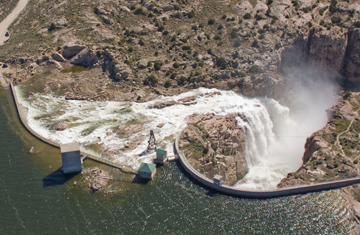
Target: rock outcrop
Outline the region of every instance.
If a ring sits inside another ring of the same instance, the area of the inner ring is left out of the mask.
[[[102,170],[97,167],[96,167],[92,169],[91,168],[90,175],[90,179],[89,177],[90,183],[89,181],[88,187],[94,192],[100,191],[102,188],[106,186],[109,180],[109,173]]]
[[[184,131],[180,141],[180,148],[182,148],[190,163],[196,169],[207,177],[212,179],[216,173],[224,177],[223,179],[226,184],[231,185],[242,179],[248,170],[247,164],[244,155],[245,147],[244,138],[241,127],[237,126],[236,114],[230,114],[223,116],[211,114],[193,115],[189,116],[189,128]]]
[[[64,44],[62,51],[62,56],[67,59],[70,59],[79,53],[84,49],[86,48],[86,46],[80,45],[73,43],[69,43],[65,45]]]
[[[90,48],[84,48],[84,49],[74,56],[70,61],[71,64],[77,65],[85,67],[90,67],[97,63],[99,59],[93,52]]]
[[[54,52],[51,56],[55,61],[60,62],[65,62],[65,58],[60,54],[56,52]]]
[[[60,131],[62,131],[66,129],[70,126],[70,123],[66,122],[60,122],[62,123],[58,123],[55,127],[55,130]]]

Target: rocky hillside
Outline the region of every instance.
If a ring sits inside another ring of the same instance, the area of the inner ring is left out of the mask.
[[[69,69],[73,65],[85,66],[95,71],[84,75],[80,70],[75,76],[79,78],[72,81],[74,86],[81,89],[67,91],[72,98],[97,99],[93,91],[98,90],[114,95],[104,99],[124,99],[141,101],[160,94],[169,95],[202,86],[236,90],[250,96],[265,95],[277,98],[282,95],[285,79],[282,74],[286,74],[305,60],[319,67],[328,68],[347,77],[347,81],[356,82],[360,79],[358,59],[360,51],[359,36],[359,15],[360,5],[355,1],[319,1],[314,0],[248,1],[217,1],[213,0],[179,1],[160,0],[155,2],[142,0],[114,1],[105,0],[98,2],[88,1],[42,1],[32,0],[17,22],[11,26],[11,38],[6,46],[0,47],[0,60],[20,64],[22,69],[16,77],[18,82],[22,82],[37,74],[45,76],[47,82],[66,87],[61,81],[52,81],[55,66],[58,71]],[[46,84],[56,93],[56,85]],[[91,80],[91,86],[85,86],[86,81]],[[120,97],[125,92],[130,95]]]
[[[210,114],[195,114],[189,117],[189,121],[188,128],[185,130],[180,138],[179,146],[183,151],[189,162],[192,166],[207,177],[211,179],[217,174],[223,176],[223,181],[228,185],[232,185],[243,178],[248,170],[247,164],[243,154],[245,149],[245,140],[241,128],[237,125],[236,114],[229,114],[225,116]]]

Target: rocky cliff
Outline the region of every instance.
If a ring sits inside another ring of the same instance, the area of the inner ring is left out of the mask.
[[[192,166],[207,177],[211,179],[217,174],[223,176],[224,182],[228,185],[233,185],[239,180],[241,180],[248,171],[247,163],[244,157],[245,147],[244,136],[242,132],[241,127],[237,126],[236,114],[228,114],[223,116],[210,113],[199,115],[195,114],[189,117],[189,127],[184,131],[179,144],[180,148],[184,150],[185,155]]]

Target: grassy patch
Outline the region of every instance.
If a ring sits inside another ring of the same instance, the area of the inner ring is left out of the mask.
[[[67,73],[71,72],[73,73],[87,71],[90,69],[82,66],[77,66],[75,65],[67,69],[61,70],[62,73]]]
[[[326,134],[322,136],[322,139],[329,143],[333,145],[334,143],[335,145],[336,137],[334,134]]]
[[[331,131],[332,131],[338,134],[346,130],[348,127],[351,121],[347,119],[341,118],[334,120],[335,125],[335,129],[331,128],[330,127]]]
[[[184,148],[191,153],[191,158],[198,160],[203,157],[205,156],[204,151],[205,148],[203,146],[200,141],[196,140],[190,143],[190,144],[185,146]]]
[[[26,97],[29,97],[29,94],[32,93],[43,93],[45,89],[45,80],[47,76],[51,74],[51,72],[49,71],[43,73],[37,74],[31,78],[23,84],[23,90]]]
[[[257,4],[257,0],[250,0],[248,1],[252,4],[253,8],[255,8]]]

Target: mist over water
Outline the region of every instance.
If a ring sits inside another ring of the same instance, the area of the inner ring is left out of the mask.
[[[278,101],[266,97],[258,98],[248,98],[237,94],[231,91],[220,91],[216,89],[201,88],[171,97],[160,97],[152,101],[143,103],[121,102],[111,102],[68,101],[63,98],[57,98],[50,95],[36,94],[32,97],[26,98],[20,95],[20,101],[28,110],[28,121],[30,126],[43,136],[59,143],[65,143],[77,141],[86,145],[95,143],[103,145],[102,149],[115,151],[123,148],[128,143],[137,143],[137,148],[114,155],[117,162],[137,169],[141,162],[150,162],[154,156],[138,157],[141,152],[146,149],[149,131],[154,130],[157,140],[167,151],[170,156],[173,152],[172,144],[175,137],[186,125],[186,117],[195,113],[206,113],[211,112],[221,116],[230,113],[240,114],[237,120],[246,137],[246,150],[245,157],[249,167],[249,172],[242,181],[237,183],[236,187],[247,189],[273,189],[288,173],[296,170],[301,166],[305,140],[315,131],[323,127],[326,123],[325,109],[337,102],[334,96],[336,87],[321,80],[303,78],[305,79],[292,79],[291,85],[293,90],[287,104],[291,104],[290,108],[280,105]],[[157,102],[178,101],[186,97],[195,97],[196,103],[191,105],[178,104],[159,109],[153,107]],[[114,131],[127,126],[131,127],[133,131],[130,136],[124,137],[118,136]],[[54,131],[55,124],[63,121],[68,121],[72,123],[70,127],[63,131]],[[21,89],[17,88],[18,93],[21,94]],[[141,127],[136,129],[136,124]],[[159,128],[160,123],[163,127]]]

